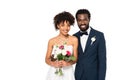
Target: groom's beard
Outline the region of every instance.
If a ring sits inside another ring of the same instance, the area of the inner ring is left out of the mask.
[[[79,25],[80,30],[84,32],[85,31],[89,28],[89,25],[84,24],[80,24],[82,25]]]

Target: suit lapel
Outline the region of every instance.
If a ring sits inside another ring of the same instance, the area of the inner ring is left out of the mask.
[[[89,33],[88,39],[86,44],[84,54],[86,52],[89,47],[91,43],[91,38],[96,35],[94,35],[94,31],[91,27],[90,35]]]
[[[79,45],[79,49],[82,54],[84,53],[83,50],[82,46],[81,45],[80,35],[79,37],[79,43],[80,41]]]

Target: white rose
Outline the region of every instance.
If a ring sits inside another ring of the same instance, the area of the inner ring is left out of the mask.
[[[66,55],[66,50],[64,50],[66,49],[62,50],[62,55]]]
[[[62,50],[58,48],[56,51],[56,54],[58,54],[62,53]]]

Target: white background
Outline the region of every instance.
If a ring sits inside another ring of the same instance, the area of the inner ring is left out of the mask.
[[[98,30],[104,32],[106,40],[107,52],[107,69],[106,80],[120,80],[120,75],[119,77],[120,71],[120,53],[119,48],[120,40],[119,36],[120,32],[118,28],[120,27],[120,20],[119,0],[42,0],[0,0],[0,80],[45,80],[46,75],[49,67],[45,62],[45,58],[48,40],[53,37],[59,34],[55,31],[53,23],[53,17],[60,12],[65,11],[71,12],[74,16],[78,9],[84,8],[88,9],[91,13],[91,20],[90,24],[93,28]],[[75,27],[71,26],[71,30],[70,33],[71,35],[77,31],[78,31],[78,28],[75,22]]]

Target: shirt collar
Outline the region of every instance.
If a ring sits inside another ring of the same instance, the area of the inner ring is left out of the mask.
[[[91,28],[90,26],[86,31],[88,34],[89,35]],[[80,32],[82,32],[81,29]]]

